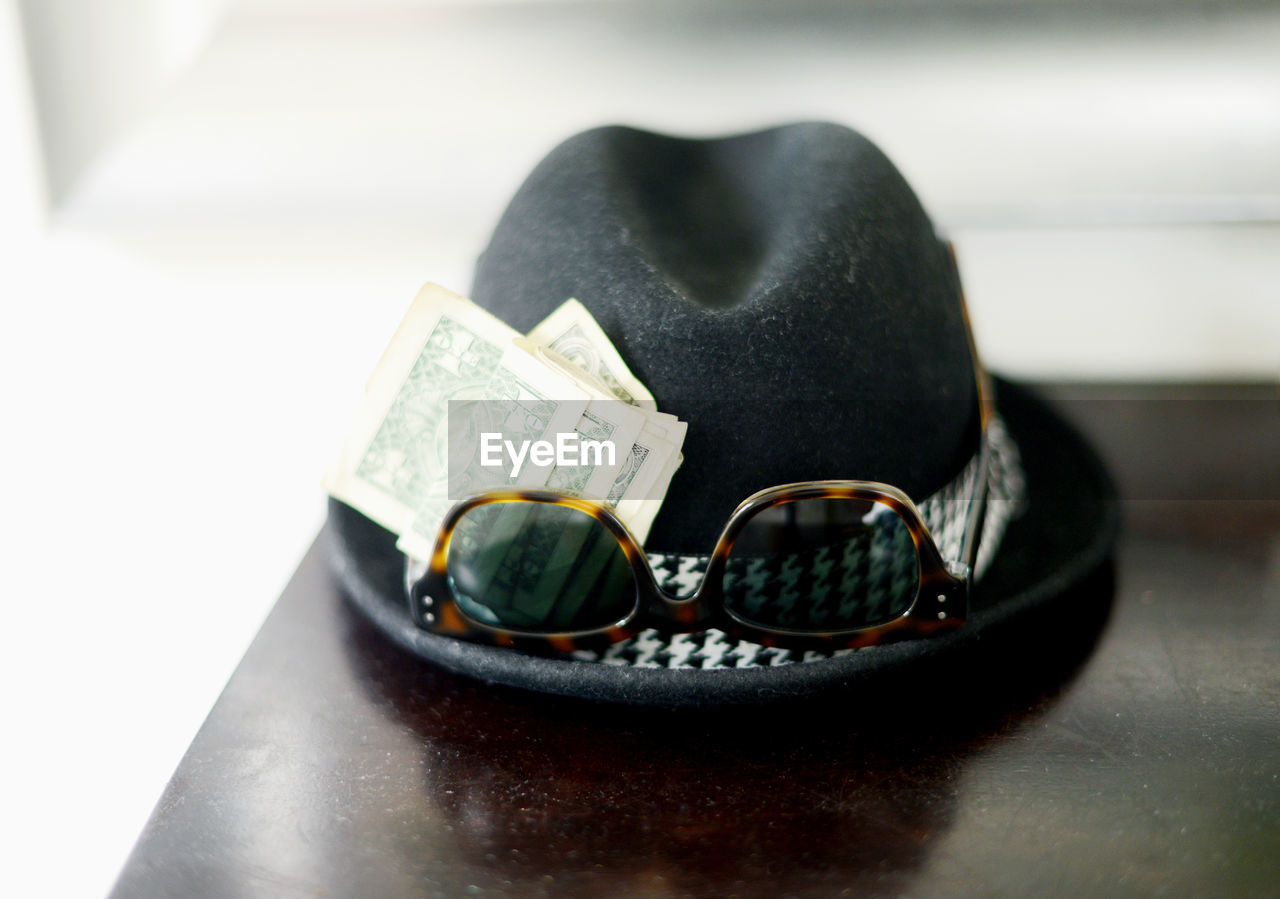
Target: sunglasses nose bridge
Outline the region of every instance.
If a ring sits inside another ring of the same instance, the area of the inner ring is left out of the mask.
[[[678,593],[664,588],[654,573],[650,575],[654,593],[651,611],[657,616],[682,630],[689,631],[699,630],[710,625],[714,616],[711,610],[717,592],[718,578],[722,575],[723,563],[713,557],[706,566],[679,572],[674,580],[677,588],[686,587]],[[668,578],[668,584],[674,579]]]
[[[692,597],[682,599],[671,597],[664,593],[662,597],[664,616],[668,621],[683,629],[693,630],[699,626],[705,616],[701,614],[696,594]]]

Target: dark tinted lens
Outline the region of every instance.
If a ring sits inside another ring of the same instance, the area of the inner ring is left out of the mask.
[[[572,508],[543,503],[512,502],[481,505],[467,512],[455,527],[448,551],[447,570],[452,593],[462,611],[474,620],[503,628],[541,633],[585,631],[607,626],[625,617],[636,605],[637,588],[626,555],[612,533],[591,516]]]
[[[907,525],[889,506],[873,501],[846,499],[805,499],[767,507],[750,519],[734,542],[724,577],[724,601],[728,610],[742,620],[766,627],[816,632],[852,629],[885,623],[905,613],[915,597],[919,581],[918,557]]]

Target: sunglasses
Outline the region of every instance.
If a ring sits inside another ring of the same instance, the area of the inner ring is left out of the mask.
[[[986,480],[981,469],[968,514],[961,560],[944,560],[914,502],[891,485],[859,481],[818,481],[774,487],[752,495],[737,508],[722,531],[695,592],[684,597],[663,592],[642,549],[614,513],[599,503],[551,490],[495,490],[472,496],[458,503],[446,517],[425,575],[412,584],[409,603],[417,625],[436,633],[525,648],[540,646],[567,652],[621,642],[650,627],[681,633],[714,628],[761,644],[805,648],[859,647],[932,634],[963,625]]]
[[[994,415],[990,379],[978,359],[967,310],[961,297],[962,316],[975,368],[981,434],[978,453],[961,478],[974,485],[960,517],[937,523],[947,534],[962,526],[958,557],[945,558],[919,509],[903,491],[885,483],[851,480],[820,480],[771,487],[747,497],[728,518],[695,589],[682,595],[662,590],[643,548],[613,511],[602,503],[551,489],[496,489],[465,497],[446,514],[425,572],[409,586],[410,613],[417,626],[427,631],[501,646],[567,652],[598,649],[630,639],[650,627],[672,633],[719,629],[732,638],[796,649],[856,648],[937,634],[963,626],[988,494],[989,424]]]

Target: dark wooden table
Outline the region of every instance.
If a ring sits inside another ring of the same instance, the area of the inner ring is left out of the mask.
[[[1057,387],[1050,392],[1095,439],[1122,486],[1127,523],[1114,560],[1078,591],[1069,620],[1046,623],[1041,639],[997,646],[972,670],[962,703],[929,703],[927,686],[913,678],[833,719],[807,707],[759,712],[633,712],[491,688],[438,672],[393,650],[345,604],[326,571],[321,547],[312,547],[188,751],[120,876],[118,896],[668,895],[1019,894],[1280,895],[1280,407],[1274,387]]]

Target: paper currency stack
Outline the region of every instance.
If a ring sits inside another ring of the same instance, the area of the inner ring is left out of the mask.
[[[462,492],[505,486],[555,488],[610,505],[639,541],[644,542],[679,463],[687,425],[673,415],[658,412],[651,393],[629,370],[601,328],[580,303],[571,299],[524,336],[470,301],[430,283],[416,297],[367,383],[365,400],[324,483],[328,492],[398,535],[397,548],[413,558],[426,559],[432,551],[441,521]],[[518,421],[519,434],[529,441],[571,431],[591,440],[608,440],[616,449],[611,465],[599,459],[570,466],[529,462],[512,475],[510,466],[494,470],[481,465],[473,428],[460,427],[458,417],[470,408],[501,410],[505,422]]]

